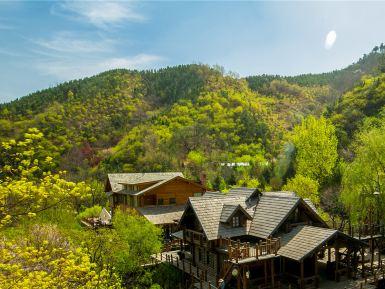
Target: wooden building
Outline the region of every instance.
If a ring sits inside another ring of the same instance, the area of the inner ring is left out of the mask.
[[[326,260],[326,271],[330,278],[337,280],[342,276],[351,277],[356,275],[360,260],[359,256],[365,246],[362,242],[336,230],[330,229],[316,211],[312,203],[289,192],[268,192],[262,193],[253,189],[232,189],[227,195],[209,192],[200,198],[190,197],[180,222],[180,226],[183,230],[175,234],[181,241],[181,249],[178,255],[166,255],[157,256],[158,261],[164,259],[181,269],[189,276],[191,281],[201,285],[196,288],[235,288],[239,289],[256,288],[279,288],[281,282],[285,282],[297,288],[317,288],[319,280],[319,260]]]
[[[187,179],[179,172],[165,172],[163,173],[127,173],[109,174],[106,182],[105,189],[109,197],[112,212],[117,207],[124,209],[134,209],[154,224],[164,226],[169,231],[174,231],[177,223],[182,215],[189,197],[195,197],[203,195],[207,190],[203,185]]]

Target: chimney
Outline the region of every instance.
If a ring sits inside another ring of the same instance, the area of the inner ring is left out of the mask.
[[[206,186],[207,178],[206,174],[205,173],[201,173],[200,176],[200,183],[202,186]]]

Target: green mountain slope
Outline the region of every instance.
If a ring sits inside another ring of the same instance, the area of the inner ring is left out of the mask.
[[[267,186],[274,174],[274,166],[280,154],[288,132],[305,117],[309,115],[331,117],[335,124],[343,147],[349,146],[349,139],[366,116],[377,116],[384,104],[384,79],[381,73],[383,54],[375,51],[343,70],[317,75],[304,75],[296,77],[262,76],[240,79],[224,74],[221,70],[202,65],[184,65],[152,71],[111,70],[89,78],[67,82],[52,88],[37,92],[0,106],[0,135],[1,139],[20,138],[29,127],[37,127],[45,136],[47,154],[55,157],[57,169],[66,169],[74,180],[93,176],[102,179],[106,172],[119,171],[144,171],[181,170],[188,176],[197,179],[204,177],[215,187],[219,188],[224,178],[227,184],[256,185]],[[249,162],[249,167],[232,169],[222,165],[231,162]],[[356,80],[364,74],[369,76],[363,83]]]
[[[385,72],[385,46],[381,45],[380,47],[375,47],[371,53],[365,55],[356,62],[343,69],[317,74],[304,74],[296,76],[263,75],[259,76],[251,76],[246,78],[252,90],[259,91],[269,84],[272,80],[279,79],[303,86],[307,86],[328,85],[340,93],[350,89],[357,85],[362,77],[363,76],[368,74],[373,75],[377,75],[378,73]]]

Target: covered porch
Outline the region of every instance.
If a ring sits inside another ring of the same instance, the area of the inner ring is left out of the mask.
[[[342,277],[351,278],[356,278],[359,265],[363,266],[364,258],[363,252],[366,245],[362,242],[336,230],[307,226],[300,226],[295,228],[289,233],[282,237],[282,246],[278,252],[282,259],[282,272],[283,276],[288,282],[298,286],[298,288],[318,288],[320,277],[320,270],[323,270],[322,274],[331,280],[339,282]]]

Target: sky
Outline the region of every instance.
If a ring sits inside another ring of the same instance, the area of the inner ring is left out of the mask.
[[[283,2],[187,1],[119,1],[115,2],[99,1],[0,1],[0,103],[9,101],[38,90],[54,86],[61,82],[90,76],[113,68],[142,69],[153,69],[181,64],[198,63],[223,66],[225,70],[235,72],[241,76],[268,74],[295,75],[305,73],[325,72],[342,68],[356,61],[375,46],[385,41],[385,2]]]

